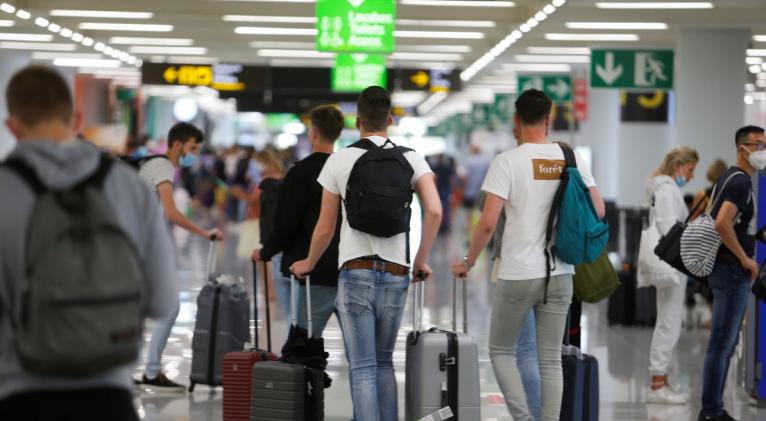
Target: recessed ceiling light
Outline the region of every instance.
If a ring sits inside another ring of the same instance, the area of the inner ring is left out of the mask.
[[[763,58],[759,57],[746,57],[746,60],[745,60],[748,65],[761,64],[764,62]]]
[[[99,59],[80,59],[64,58],[60,58],[53,61],[53,65],[63,67],[81,67],[104,68],[116,68],[121,66],[121,62],[117,60]]]
[[[586,47],[528,47],[527,52],[531,54],[545,54],[568,55],[590,55],[590,49]]]
[[[396,30],[394,33],[395,36],[401,38],[419,38],[442,39],[482,39],[486,36],[480,32],[461,32],[439,31],[414,31]]]
[[[269,23],[305,23],[307,24],[316,23],[316,17],[286,16],[264,16],[242,15],[224,15],[222,20],[232,22],[246,22]]]
[[[590,61],[590,57],[585,55],[517,55],[513,57],[517,62],[534,63],[587,63]]]
[[[107,47],[106,46],[105,44],[101,42],[97,42],[94,46],[94,49],[97,51],[105,51],[103,50]]]
[[[12,5],[7,3],[3,3],[1,4],[0,5],[0,10],[2,10],[4,12],[11,14],[15,13],[16,9],[15,6]]]
[[[39,17],[35,19],[35,24],[40,27],[46,28],[49,24],[50,22],[46,19],[42,17]]]
[[[72,10],[56,9],[49,12],[49,16],[70,17],[104,18],[117,19],[150,19],[155,15],[151,12],[139,12],[117,11],[106,11],[84,10]]]
[[[400,52],[396,52],[389,56],[391,60],[412,60],[435,61],[462,61],[464,57],[460,54],[453,54],[445,53],[441,54],[437,53],[416,53]]]
[[[62,28],[61,27],[60,25],[53,23],[52,23],[48,26],[48,30],[51,32],[56,33],[60,32]]]
[[[110,44],[121,45],[151,45],[174,46],[189,46],[193,45],[193,40],[186,38],[155,38],[133,37],[112,37],[108,40]]]
[[[714,6],[712,2],[597,2],[595,7],[605,9],[712,9]]]
[[[220,62],[220,59],[215,57],[208,57],[186,56],[168,56],[165,61],[168,63],[177,64],[215,64]]]
[[[547,40],[561,41],[639,41],[640,39],[637,34],[596,34],[562,33],[549,33],[544,35]]]
[[[53,40],[53,35],[47,34],[35,34],[13,33],[0,33],[0,41],[23,41],[44,42],[48,42]]]
[[[759,65],[751,65],[749,68],[750,73],[755,74],[761,72],[761,66]]]
[[[130,52],[136,54],[151,54],[174,55],[203,55],[207,54],[207,48],[201,47],[179,47],[157,46],[133,46],[128,48]]]
[[[87,47],[89,47],[93,46],[95,41],[91,38],[89,37],[87,37],[83,39],[82,44]]]
[[[766,57],[766,49],[747,49],[746,52],[747,56],[749,56]]]
[[[76,44],[66,43],[46,43],[22,42],[4,41],[6,42],[0,42],[0,49],[34,50],[53,51],[73,51],[77,49]]]
[[[668,29],[668,25],[666,23],[654,22],[566,22],[565,26],[570,29],[593,29],[616,30],[664,30]]]
[[[400,5],[421,6],[446,6],[469,7],[492,7],[496,8],[511,7],[515,7],[515,2],[511,1],[462,0],[400,0]]]
[[[72,53],[50,52],[44,52],[36,51],[31,54],[31,59],[36,60],[54,60],[58,58],[65,58],[88,59],[98,59],[102,58],[102,55],[97,53]]]
[[[27,20],[31,18],[31,14],[27,11],[22,9],[20,9],[16,12],[16,16],[20,18],[20,19]]]
[[[567,64],[557,64],[537,63],[533,64],[529,63],[507,63],[503,65],[503,70],[508,70],[516,72],[533,72],[537,71],[542,72],[571,72],[571,66]],[[501,70],[495,73],[500,74],[505,73]]]
[[[257,50],[257,55],[263,57],[276,57],[299,58],[334,58],[336,54],[315,51],[311,50],[290,50],[268,49]]]
[[[311,36],[316,35],[317,31],[316,28],[292,28],[270,27],[236,27],[234,32],[237,34],[248,35],[296,35]]]
[[[130,24],[114,23],[92,22],[87,22],[79,24],[79,29],[86,30],[122,31],[149,32],[170,32],[174,29],[173,25],[143,24]]]
[[[85,38],[84,37],[83,35],[78,33],[74,33],[71,38],[73,42],[83,42],[81,41]]]
[[[544,12],[549,15],[556,11],[556,7],[550,4],[548,4],[543,8],[543,12]]]
[[[492,28],[496,26],[495,21],[469,20],[434,20],[412,19],[397,19],[396,24],[399,25],[407,25],[435,27],[459,27],[482,28]]]
[[[60,32],[60,35],[67,38],[70,38],[74,33],[73,31],[67,28],[63,28]]]

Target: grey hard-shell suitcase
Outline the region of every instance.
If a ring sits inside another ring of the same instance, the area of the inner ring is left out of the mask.
[[[192,343],[192,359],[189,392],[193,392],[196,384],[203,384],[211,386],[223,386],[223,360],[226,353],[243,350],[246,343],[250,342],[249,316],[250,312],[250,304],[247,292],[241,285],[220,283],[214,271],[216,248],[214,241],[211,241],[209,251],[204,285],[197,299],[197,312]]]
[[[324,421],[324,402],[325,374],[323,370],[307,367],[302,364],[277,361],[264,361],[255,365],[252,370],[251,421]],[[311,312],[310,277],[306,277],[307,317],[307,332],[313,332],[313,325]],[[291,278],[292,324],[297,327],[297,295],[293,293],[296,279]]]
[[[457,333],[457,280],[453,278],[453,321],[452,332],[434,328],[424,332],[422,326],[423,295],[423,282],[414,283],[413,330],[408,336],[406,347],[406,371],[405,394],[406,420],[411,421],[419,419],[447,407],[451,410],[453,418],[437,418],[453,421],[475,421],[481,419],[480,412],[481,408],[477,343],[467,332],[466,284],[463,280],[463,333]]]

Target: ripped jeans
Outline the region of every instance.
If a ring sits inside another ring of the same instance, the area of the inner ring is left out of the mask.
[[[340,271],[336,308],[340,316],[345,347],[350,367],[350,382],[355,421],[398,421],[397,389],[392,357],[401,321],[409,284],[409,275],[399,276],[376,270],[355,269]]]

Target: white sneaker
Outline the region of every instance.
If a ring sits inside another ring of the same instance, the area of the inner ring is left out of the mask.
[[[650,389],[647,394],[646,401],[647,403],[664,404],[670,404],[683,405],[689,403],[689,396],[683,393],[677,392],[672,389],[667,385],[666,385],[661,388],[656,390]]]

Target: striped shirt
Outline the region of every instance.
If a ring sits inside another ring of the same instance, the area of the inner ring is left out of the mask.
[[[175,169],[172,163],[167,158],[156,158],[145,161],[141,166],[139,172],[139,176],[150,185],[152,189],[156,190],[159,185],[165,182],[173,183],[175,176]]]

